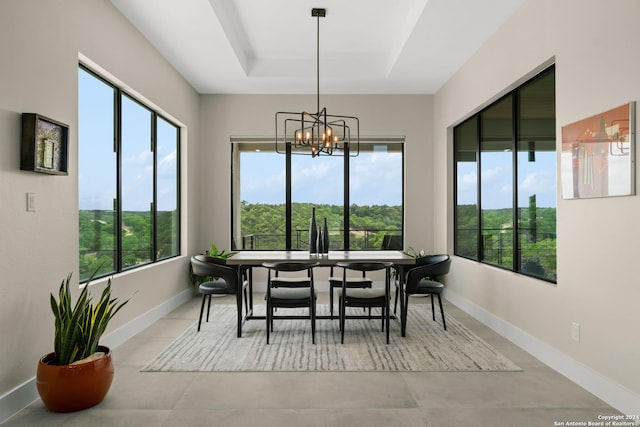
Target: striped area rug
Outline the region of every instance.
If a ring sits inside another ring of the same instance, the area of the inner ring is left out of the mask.
[[[270,338],[270,344],[266,345],[265,320],[251,320],[244,323],[242,338],[236,338],[236,305],[212,305],[210,322],[202,324],[201,331],[197,333],[197,321],[189,327],[141,370],[150,372],[263,371],[520,371],[519,367],[452,317],[446,314],[447,331],[443,331],[441,319],[432,322],[430,305],[412,305],[408,318],[407,337],[401,337],[399,320],[391,320],[390,344],[386,345],[380,319],[346,319],[345,344],[340,344],[339,320],[316,320],[316,345],[311,344],[310,320],[275,319],[275,328]],[[317,305],[318,314],[328,314],[328,305]],[[281,309],[281,314],[294,314],[294,310]]]

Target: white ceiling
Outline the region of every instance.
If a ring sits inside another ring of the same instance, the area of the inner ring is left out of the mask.
[[[121,12],[190,83],[199,93],[302,94],[316,93],[316,44],[317,18],[311,17],[311,8],[326,8],[326,17],[320,18],[320,92],[324,94],[431,94],[436,92],[475,51],[523,4],[525,0],[110,0]]]

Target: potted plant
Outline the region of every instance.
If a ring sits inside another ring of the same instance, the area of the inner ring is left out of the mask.
[[[111,281],[110,278],[98,302],[94,304],[89,293],[89,284],[91,277],[82,290],[76,302],[72,305],[70,289],[71,272],[59,287],[58,300],[51,294],[50,302],[55,321],[54,344],[54,351],[41,358],[38,364],[36,379],[38,391],[43,402],[48,409],[55,412],[72,412],[93,406],[101,402],[110,388],[114,372],[110,348],[98,344],[105,331],[110,320],[128,301],[121,302],[116,298],[111,298]]]
[[[225,252],[225,250],[219,250],[214,243],[211,246],[211,250],[206,250],[205,255],[208,257],[219,259],[223,259],[225,260],[230,257],[236,254],[236,252]]]
[[[409,246],[407,252],[406,250],[407,255],[409,255],[417,259],[424,258],[428,256],[424,251],[422,248],[418,253],[412,246]]]
[[[215,244],[211,244],[211,250],[207,249],[204,254],[203,254],[208,262],[227,266],[226,259],[236,254],[238,252],[225,252],[225,250],[219,250]],[[217,278],[213,277],[211,278],[199,276],[194,275],[190,267],[190,271],[192,283],[196,288],[202,283]]]

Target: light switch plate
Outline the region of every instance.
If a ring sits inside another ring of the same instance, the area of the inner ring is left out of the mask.
[[[30,212],[35,212],[36,210],[36,197],[35,193],[27,193],[27,211]]]

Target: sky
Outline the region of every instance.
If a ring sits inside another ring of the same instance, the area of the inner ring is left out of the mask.
[[[386,205],[393,206],[402,204],[402,154],[381,152],[367,153],[361,151],[357,157],[350,157],[350,203],[361,205]],[[299,202],[339,205],[343,205],[343,156],[322,156],[313,158],[305,155],[292,155],[292,201]],[[281,204],[285,202],[285,155],[262,151],[260,152],[243,152],[241,160],[241,178],[240,199],[249,203]]]
[[[527,162],[527,152],[521,152],[518,167],[518,206],[528,206],[529,196],[535,194],[537,207],[556,207],[556,152],[536,152],[535,162]],[[488,209],[511,208],[512,204],[513,187],[512,152],[496,152],[482,153],[482,209]],[[458,204],[475,204],[477,197],[477,164],[473,162],[458,162],[458,186],[457,190]]]
[[[113,210],[113,201],[116,197],[116,155],[113,149],[114,133],[114,89],[80,68],[79,76],[79,210]],[[122,196],[123,210],[148,211],[153,200],[153,154],[150,149],[151,129],[152,117],[151,112],[133,100],[125,96],[122,100],[122,183]],[[157,125],[157,196],[158,210],[175,210],[177,202],[177,128],[158,116]]]

